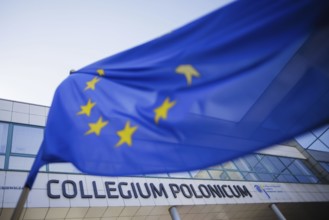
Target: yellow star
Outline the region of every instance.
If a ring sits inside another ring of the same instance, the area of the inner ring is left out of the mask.
[[[100,76],[104,76],[105,75],[105,71],[102,69],[98,69],[97,72]]]
[[[191,65],[181,65],[176,68],[176,72],[177,74],[181,74],[185,75],[187,82],[188,85],[190,86],[192,83],[192,77],[200,77],[200,75],[198,71]]]
[[[160,107],[159,107],[154,110],[155,114],[155,123],[159,124],[158,123],[160,118],[166,119],[167,117],[167,113],[169,109],[173,107],[176,103],[176,101],[174,101],[170,102],[169,98],[167,97]]]
[[[108,124],[108,121],[102,121],[102,117],[99,117],[98,121],[95,123],[90,123],[88,124],[90,128],[85,134],[86,135],[94,133],[98,136],[99,136],[102,128]]]
[[[130,121],[126,122],[125,127],[124,129],[117,132],[117,134],[120,138],[119,142],[116,145],[116,147],[118,147],[123,144],[125,143],[130,147],[132,144],[132,136],[137,129],[138,128],[137,126],[131,127],[130,126]]]
[[[81,110],[81,111],[76,114],[80,115],[85,114],[88,116],[90,116],[91,109],[97,104],[92,102],[91,103],[91,99],[89,99],[87,104],[83,106],[80,106]]]
[[[96,77],[94,77],[94,78],[86,83],[87,85],[85,89],[86,90],[90,89],[95,90],[95,86],[97,82],[98,83],[100,80],[100,78]]]

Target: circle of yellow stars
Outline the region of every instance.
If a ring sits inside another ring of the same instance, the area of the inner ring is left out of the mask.
[[[130,121],[127,121],[124,128],[116,132],[116,133],[119,138],[119,140],[115,146],[115,147],[119,147],[124,144],[128,145],[130,148],[133,144],[132,139],[133,134],[138,130],[138,126],[131,126]],[[154,109],[154,122],[158,125],[160,120],[166,120],[168,117],[168,112],[176,105],[176,101],[174,100],[171,101],[169,97],[166,97],[162,104]],[[200,77],[199,72],[191,65],[181,65],[176,68],[176,74],[180,74],[185,76],[187,84],[187,86],[191,86],[193,77]],[[85,135],[96,134],[94,135],[100,136],[101,132],[104,127],[108,125],[109,121],[106,121],[100,116],[96,122],[88,124],[89,130],[85,132]],[[95,90],[98,82],[99,84],[101,77],[105,76],[105,71],[102,69],[97,69],[96,71],[99,76],[95,76],[94,78],[87,82],[86,81],[86,86],[84,90]],[[89,98],[88,101],[85,105],[80,106],[80,110],[76,115],[86,115],[88,118],[91,114],[92,110],[96,105],[96,102],[94,102]]]

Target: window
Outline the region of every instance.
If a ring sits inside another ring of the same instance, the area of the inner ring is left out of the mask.
[[[283,182],[295,183],[298,182],[296,178],[290,174],[289,175],[285,174],[281,174],[283,175],[279,175],[277,178],[278,181]]]
[[[23,157],[19,157],[11,156],[9,162],[9,169],[16,170],[30,170],[32,166],[34,159],[34,158]]]
[[[256,155],[249,155],[243,159],[247,162],[247,163],[251,170],[254,170],[254,168],[258,163],[258,161],[256,157],[254,156]]]
[[[0,156],[0,169],[4,169],[5,156],[1,155]]]
[[[13,131],[13,135],[12,146],[11,152],[14,153],[29,154],[36,155],[39,148],[41,144],[43,136],[43,130],[42,128],[34,127],[22,126],[18,125],[14,125]]]
[[[228,162],[227,162],[222,165],[224,169],[231,170],[237,170],[237,168],[234,164],[234,163],[230,161]]]
[[[260,173],[256,174],[258,175],[261,181],[263,181],[272,182],[274,179],[274,175],[265,173]]]
[[[259,179],[255,173],[245,172],[242,173],[245,179],[251,181],[255,181],[259,180]]]
[[[148,174],[144,176],[148,177],[152,177],[165,178],[169,177],[170,176],[166,173],[162,173],[164,174]]]
[[[316,183],[318,182],[317,178],[316,178],[312,176],[296,176],[296,178],[300,181],[298,182],[305,183]]]
[[[274,157],[275,156],[266,156],[262,159],[262,163],[270,173],[277,173],[275,174],[281,173],[284,169],[285,168],[283,164],[281,163],[279,159]]]
[[[170,173],[169,176],[173,178],[191,178],[190,174],[187,172],[178,172],[176,173]]]
[[[8,124],[6,123],[0,123],[0,153],[5,153],[6,151],[7,140],[8,132]]]
[[[252,171],[259,173],[264,173],[268,172],[261,162],[261,161],[263,158],[263,156],[259,155],[250,155],[245,158],[245,159],[249,165]]]
[[[232,171],[227,171],[227,173],[231,180],[244,180],[244,179],[241,173],[240,172]]]
[[[235,165],[237,166],[239,170],[244,171],[251,171],[251,170],[247,163],[244,159],[240,158],[240,159],[234,161]]]
[[[223,180],[228,180],[229,178],[225,171],[217,170],[208,170],[208,171],[210,174],[212,178],[212,179]]]
[[[291,158],[280,157],[280,161],[287,167],[295,160]]]
[[[192,171],[190,172],[193,178],[206,179],[211,179],[207,171],[205,170],[201,170],[197,171]]]
[[[320,151],[327,152],[329,152],[329,148],[321,141],[320,140],[316,140],[308,149]]]
[[[187,172],[151,175],[144,176],[171,178],[186,178],[205,179],[228,180],[254,181],[304,183],[317,183],[319,180],[306,165],[303,160],[299,159],[258,154],[251,154],[244,157],[218,165],[213,166],[203,170],[198,170]],[[0,169],[11,170],[29,170],[32,164],[43,139],[44,128],[26,125],[22,125],[0,122]],[[42,167],[41,171],[71,173],[81,173],[71,164],[55,163]],[[329,172],[329,163],[320,163]]]
[[[292,174],[295,175],[308,175],[312,174],[310,172],[305,165],[303,165],[300,161],[296,160],[288,167]]]
[[[329,163],[321,162],[320,161],[320,165],[328,172],[329,172]]]
[[[215,165],[217,166],[213,166],[208,169],[222,170],[223,170],[222,166],[220,165]]]

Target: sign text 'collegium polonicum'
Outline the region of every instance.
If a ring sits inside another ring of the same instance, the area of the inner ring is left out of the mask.
[[[78,198],[104,198],[115,199],[120,197],[124,199],[141,198],[156,198],[160,197],[167,198],[172,197],[176,199],[179,196],[183,196],[187,198],[235,198],[252,197],[252,195],[245,185],[223,184],[205,184],[185,183],[181,184],[173,183],[153,183],[145,182],[141,183],[137,182],[125,182],[105,181],[100,184],[95,181],[92,181],[88,189],[85,182],[81,180],[81,181],[66,180],[62,181],[56,179],[52,179],[47,182],[47,194],[50,199],[57,199],[64,197],[69,199]],[[61,188],[61,192],[55,189]]]

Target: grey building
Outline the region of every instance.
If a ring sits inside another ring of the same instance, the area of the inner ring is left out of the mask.
[[[25,205],[22,215],[22,219],[71,219],[143,220],[160,220],[171,219],[168,209],[175,207],[179,214],[181,219],[191,220],[196,219],[210,220],[221,219],[277,219],[276,208],[288,219],[328,219],[327,209],[329,205],[329,124],[316,130],[310,131],[292,140],[237,159],[202,170],[187,172],[156,175],[145,175],[126,177],[104,177],[85,175],[81,173],[71,164],[51,164],[44,166],[41,170]],[[14,209],[29,171],[41,142],[49,107],[0,99],[0,220],[9,219]]]

